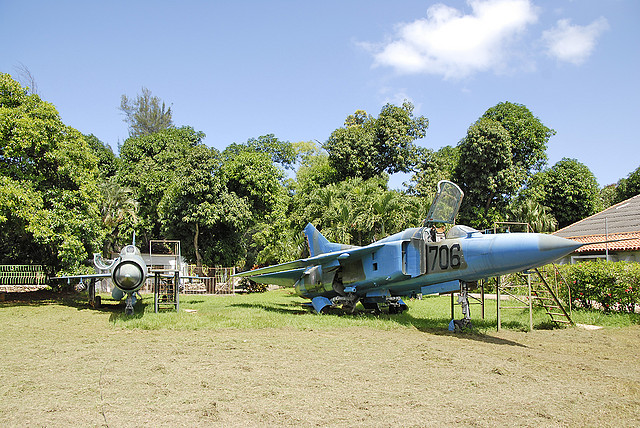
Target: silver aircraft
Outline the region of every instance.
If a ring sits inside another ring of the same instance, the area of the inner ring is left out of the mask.
[[[100,253],[95,253],[93,261],[96,268],[99,270],[108,272],[95,274],[63,276],[54,278],[52,280],[65,279],[70,283],[74,279],[80,280],[76,288],[79,292],[85,288],[84,281],[89,280],[88,292],[89,294],[89,303],[92,307],[96,307],[100,306],[101,300],[100,296],[96,296],[95,289],[95,282],[100,279],[111,278],[114,286],[111,294],[114,299],[121,300],[126,297],[125,304],[125,314],[130,315],[134,314],[134,307],[139,296],[138,291],[145,284],[148,274],[148,269],[139,249],[133,244],[124,247],[121,251],[118,257],[112,260],[104,261]]]

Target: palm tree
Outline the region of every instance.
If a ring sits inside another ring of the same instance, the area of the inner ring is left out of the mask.
[[[518,222],[527,223],[536,233],[552,232],[556,230],[558,223],[554,216],[547,211],[548,209],[532,199],[527,199],[525,200],[520,200],[511,205],[508,215],[509,220]]]
[[[108,257],[111,252],[115,250],[118,243],[120,233],[125,229],[133,229],[137,221],[137,211],[138,203],[134,198],[131,189],[122,186],[115,180],[114,176],[100,184],[100,189],[102,197],[102,203],[100,209],[102,218],[102,222],[107,232],[103,247],[103,255]]]

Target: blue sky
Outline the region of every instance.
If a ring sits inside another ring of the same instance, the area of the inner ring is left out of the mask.
[[[118,109],[121,95],[135,96],[144,86],[172,106],[175,125],[188,125],[207,134],[205,143],[221,150],[229,144],[272,133],[282,140],[323,142],[358,108],[377,116],[385,102],[400,104],[406,98],[416,105],[415,113],[431,120],[427,136],[418,144],[434,149],[459,143],[468,128],[489,108],[504,100],[525,105],[547,126],[556,130],[548,145],[549,166],[564,157],[576,158],[590,168],[601,186],[618,181],[640,166],[637,125],[640,120],[640,2],[633,0],[595,0],[359,1],[73,1],[0,0],[0,71],[17,76],[17,68],[23,63],[35,77],[41,97],[56,106],[64,122],[86,134],[92,133],[115,149],[129,134]],[[398,188],[404,177],[395,177],[391,185]]]

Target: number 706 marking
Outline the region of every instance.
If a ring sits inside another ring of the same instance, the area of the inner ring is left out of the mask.
[[[435,272],[444,271],[452,269],[460,269],[463,265],[462,250],[459,243],[455,243],[450,245],[445,244],[439,245],[427,246],[427,260],[429,268],[429,272]]]

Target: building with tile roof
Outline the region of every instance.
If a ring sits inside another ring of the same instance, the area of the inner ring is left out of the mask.
[[[557,231],[554,235],[574,240],[587,244],[580,248],[563,260],[563,262],[572,262],[578,259],[607,258],[612,261],[633,261],[640,262],[640,194],[610,207],[605,210],[575,223]],[[618,242],[601,243],[604,241],[616,241]]]

